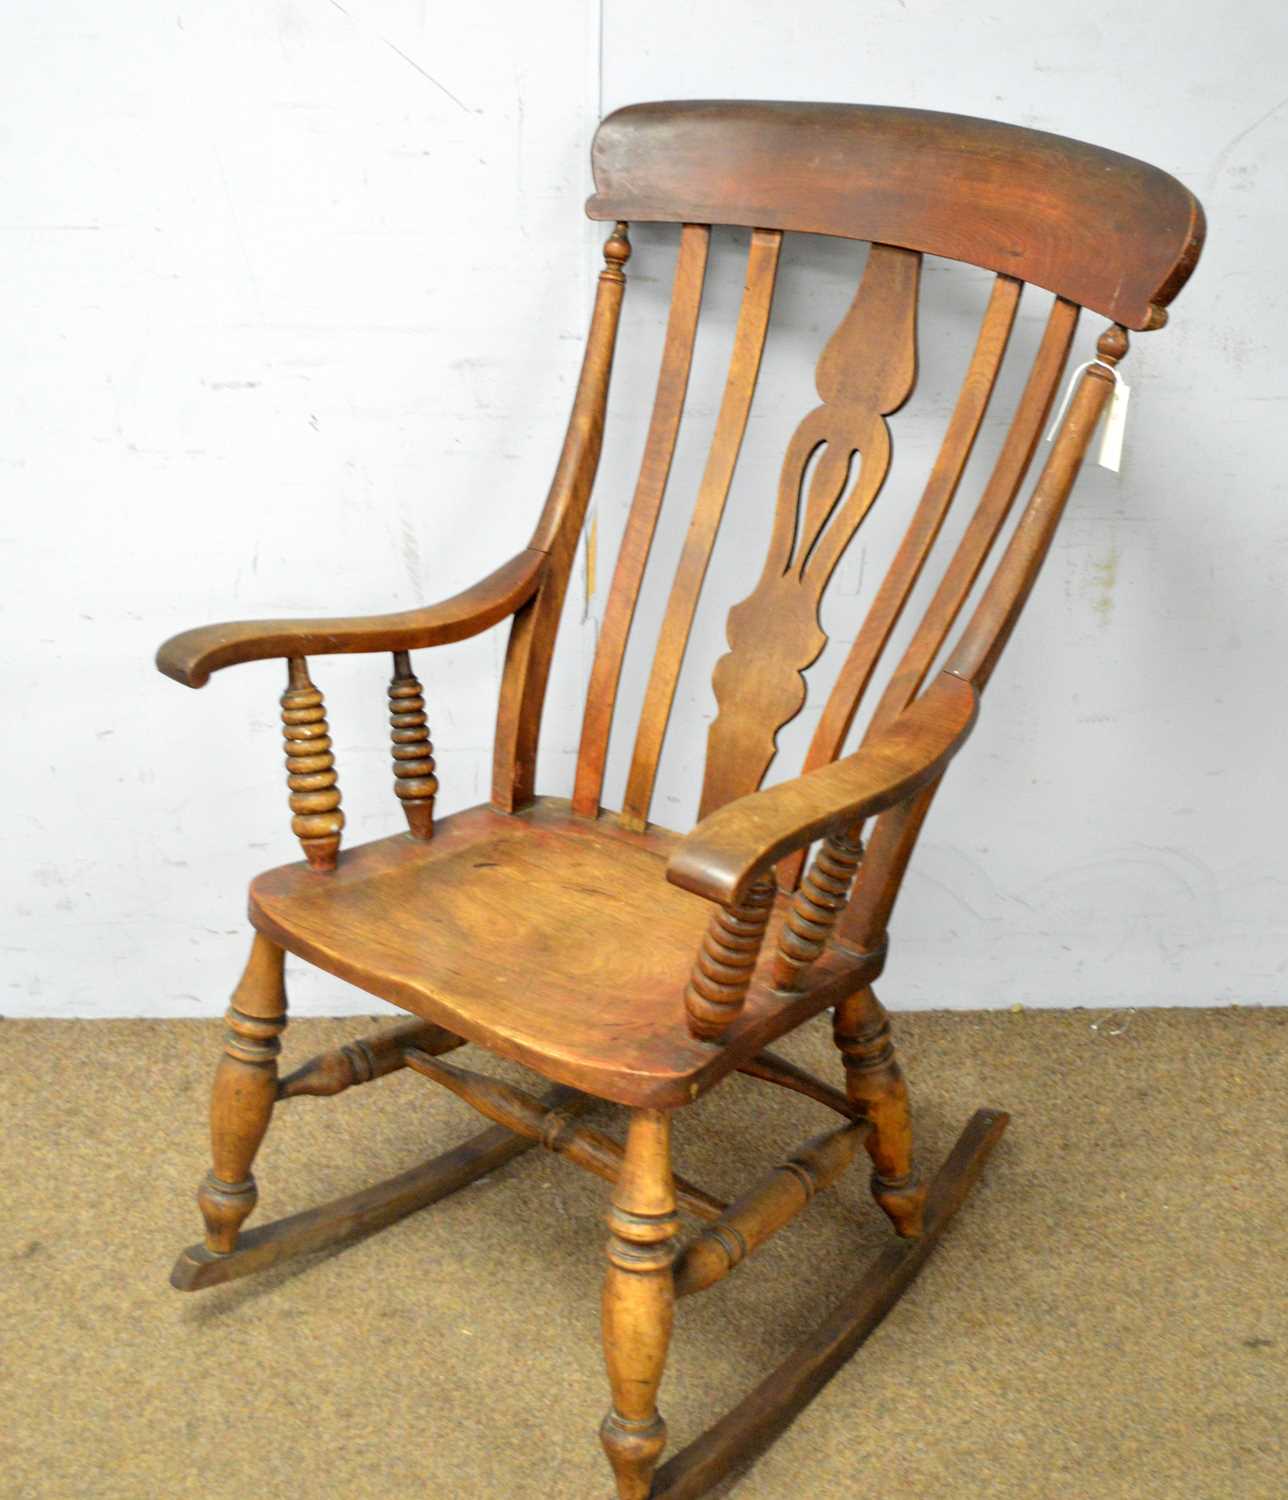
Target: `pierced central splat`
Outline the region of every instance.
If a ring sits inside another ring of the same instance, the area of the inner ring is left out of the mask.
[[[773,531],[763,573],[753,593],[730,610],[726,633],[731,650],[717,662],[713,682],[719,710],[711,729],[699,817],[758,787],[775,752],[777,732],[799,712],[807,696],[803,672],[817,659],[827,640],[819,622],[820,597],[843,552],[880,491],[890,466],[891,446],[886,417],[899,409],[910,396],[916,377],[916,314],[921,256],[914,252],[874,243],[853,304],[819,359],[814,382],[823,404],[805,416],[788,447],[781,474]]]

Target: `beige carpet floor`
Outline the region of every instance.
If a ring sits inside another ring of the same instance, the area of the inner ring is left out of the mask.
[[[352,1247],[195,1295],[167,1287],[173,1253],[198,1236],[192,1192],[204,1165],[205,1095],[220,1030],[215,1022],[0,1022],[0,1397],[0,1494],[25,1500],[317,1497],[530,1497],[607,1500],[611,1488],[594,1433],[606,1402],[596,1328],[604,1186],[543,1153],[531,1153],[440,1204]],[[898,1033],[915,1091],[922,1159],[933,1166],[976,1106],[1007,1107],[1014,1120],[977,1190],[914,1286],[856,1357],[769,1452],[719,1493],[742,1500],[966,1500],[1071,1497],[1101,1500],[1281,1500],[1288,1492],[1288,1010],[928,1014],[899,1018]],[[857,1172],[720,1287],[681,1305],[663,1397],[673,1442],[684,1443],[754,1383],[819,1320],[886,1235]],[[258,1163],[261,1223],[387,1176],[478,1128],[461,1102],[406,1072],[335,1099],[296,1099],[280,1109]],[[724,1195],[833,1118],[800,1097],[737,1078],[683,1116],[676,1131],[678,1169]],[[289,1062],[364,1032],[362,1021],[298,1021],[286,1035]],[[825,1024],[813,1023],[782,1049],[829,1077],[837,1072]]]

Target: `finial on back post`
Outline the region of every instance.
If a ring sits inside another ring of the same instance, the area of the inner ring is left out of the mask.
[[[1129,338],[1127,330],[1122,324],[1113,323],[1101,334],[1097,344],[1097,355],[1100,360],[1113,365],[1126,356],[1129,351]]]
[[[600,274],[602,279],[625,283],[624,266],[630,257],[632,249],[629,238],[628,224],[623,221],[617,221],[603,249],[605,268]]]

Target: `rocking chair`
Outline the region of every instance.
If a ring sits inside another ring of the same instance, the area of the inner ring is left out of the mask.
[[[206,1240],[181,1254],[171,1280],[182,1290],[213,1286],[392,1223],[538,1144],[613,1183],[602,1327],[613,1402],[600,1432],[622,1500],[689,1500],[774,1436],[848,1358],[910,1283],[965,1198],[1008,1120],[999,1110],[979,1110],[928,1185],[914,1171],[907,1090],[873,984],[884,970],[888,921],[921,826],[1032,587],[1081,464],[1115,389],[1130,330],[1155,330],[1195,266],[1204,234],[1200,204],[1170,175],[1116,153],[1035,131],[926,111],[810,103],[690,102],[635,105],[608,116],[595,136],[590,217],[612,222],[572,416],[547,502],[530,543],[479,584],[437,605],[379,617],[220,624],[185,632],[160,648],[159,669],[194,689],[234,663],[281,657],[289,674],[281,702],[292,824],[307,859],[260,875],[250,886],[253,950],[231,1006],[213,1093],[213,1167],[198,1190]],[[753,400],[785,232],[870,242],[857,294],[816,363],[819,404],[800,422],[783,459],[768,557],[755,589],[729,612],[695,829],[685,835],[650,821],[653,789],[680,671]],[[656,1405],[676,1299],[712,1287],[841,1175],[862,1145],[872,1160],[872,1193],[896,1231],[890,1246],[804,1345],[710,1430],[658,1468],[667,1432]],[[552,652],[599,458],[632,220],[682,226],[655,405],[593,662],[571,800],[536,795],[536,752]],[[807,670],[825,647],[819,600],[842,555],[882,488],[892,454],[889,422],[914,389],[919,273],[926,253],[996,273],[966,375],[923,493],[819,715],[799,777],[761,789],[780,729],[803,708]],[[462,1145],[395,1179],[325,1207],[242,1233],[257,1196],[251,1166],[277,1101],[338,1092],[406,1067],[459,1095],[494,1124]],[[713,224],[750,230],[745,283],[724,394],[648,677],[620,811],[600,806],[619,680],[685,406]],[[672,1117],[735,1071],[804,1094],[842,1117],[730,1206],[671,1173]],[[436,778],[424,695],[409,653],[467,638],[510,618],[489,803],[434,821]],[[393,781],[409,830],[339,853],[343,816],[323,697],[310,676],[309,656],[390,651]],[[990,402],[1026,282],[1054,295],[1036,355],[978,504],[853,752],[844,753],[857,708],[943,526]],[[414,1020],[278,1075],[287,952],[410,1012]],[[958,639],[932,672],[1010,514],[1054,405],[1082,307],[1108,318],[1094,358],[1078,372],[1041,474]],[[834,1089],[767,1049],[829,1007],[847,1088]],[[537,1097],[443,1059],[468,1042],[528,1067],[552,1086]],[[590,1099],[628,1110],[625,1145],[577,1120]],[[701,1226],[682,1243],[681,1212]]]

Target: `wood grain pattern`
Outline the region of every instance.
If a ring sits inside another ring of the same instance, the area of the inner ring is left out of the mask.
[[[601,1440],[617,1479],[619,1500],[649,1500],[652,1475],[666,1441],[666,1426],[657,1409],[657,1395],[670,1342],[675,1295],[672,1269],[679,1227],[670,1164],[670,1115],[664,1112],[643,1109],[632,1112],[622,1172],[613,1192],[609,1214],[608,1264],[602,1298],[603,1344],[613,1403],[600,1429]]]
[[[878,733],[912,701],[964,604],[1015,501],[1055,401],[1078,320],[1079,309],[1071,303],[1056,298],[1049,313],[1043,337],[1008,431],[978,504],[931,601],[874,712],[870,732]]]
[[[447,644],[474,636],[509,616],[536,592],[547,564],[544,552],[530,548],[518,553],[485,579],[437,605],[385,615],[319,619],[230,622],[196,628],[170,638],[157,650],[157,670],[191,688],[201,688],[214,672],[234,664],[263,659],[405,650]]]
[[[1038,285],[1135,329],[1156,328],[1195,267],[1206,231],[1202,207],[1184,185],[1155,167],[1104,148],[998,122],[925,110],[846,104],[719,100],[643,103],[619,109],[601,123],[591,152],[597,190],[586,207],[590,217],[753,225],[887,243],[986,268]]]
[[[874,244],[851,308],[819,358],[814,384],[823,403],[801,421],[784,457],[772,534],[762,575],[754,592],[730,611],[726,628],[730,651],[717,662],[712,681],[719,710],[710,730],[699,818],[758,787],[774,754],[778,730],[801,710],[807,693],[803,673],[827,643],[818,618],[819,602],[838,560],[882,488],[892,455],[886,417],[902,406],[912,391],[916,373],[916,316],[921,256]]]
[[[218,1285],[376,1229],[473,1181],[536,1143],[613,1183],[602,1325],[613,1404],[600,1432],[623,1500],[695,1500],[772,1437],[856,1348],[915,1275],[1007,1123],[996,1110],[976,1114],[926,1196],[914,1163],[909,1094],[873,984],[884,970],[891,913],[925,820],[1038,574],[1128,345],[1127,327],[1155,328],[1196,262],[1204,231],[1200,207],[1173,178],[1126,157],[1028,130],[919,111],[831,105],[699,102],[634,106],[609,117],[596,137],[594,214],[613,217],[572,412],[552,484],[530,545],[479,585],[441,604],[396,615],[209,626],[171,639],[157,656],[161,670],[194,688],[223,666],[271,656],[289,662],[283,709],[292,811],[308,860],[262,874],[250,888],[254,946],[232,1004],[212,1097],[212,1167],[199,1193],[207,1240],[182,1254],[172,1277],[181,1289]],[[692,625],[752,406],[786,230],[862,238],[873,245],[853,305],[817,360],[818,406],[798,426],[783,458],[768,558],[755,590],[730,613],[697,827],[686,837],[648,822],[653,788]],[[726,1417],[659,1469],[666,1432],[657,1404],[677,1297],[716,1284],[841,1173],[863,1142],[872,1161],[872,1192],[900,1237],[816,1334]],[[536,755],[552,655],[601,447],[633,217],[683,222],[656,400],[591,677],[572,804],[536,796]],[[881,489],[891,459],[888,421],[915,383],[918,277],[923,252],[989,265],[997,274],[961,390],[920,500],[818,723],[802,776],[758,791],[780,730],[804,701],[804,673],[824,644],[818,608],[830,574]],[[278,1099],[329,1097],[411,1066],[497,1123],[463,1146],[359,1194],[243,1234],[256,1194],[252,1166]],[[750,228],[747,274],[725,389],[649,676],[621,816],[601,810],[604,771],[622,666],[682,420],[713,222]],[[671,1117],[735,1070],[814,1100],[843,1119],[729,1206],[672,1172]],[[390,650],[395,785],[412,830],[337,855],[343,816],[323,698],[308,676],[309,654]],[[434,821],[435,776],[428,715],[409,652],[466,638],[512,614],[498,713],[491,804]],[[1057,293],[1038,354],[978,506],[855,752],[838,760],[858,705],[931,554],[988,409],[1025,280]],[[287,951],[413,1014],[406,1024],[319,1055],[278,1080]],[[1026,507],[943,671],[930,675],[1014,505],[1060,382],[1082,303],[1111,316]],[[843,1093],[766,1048],[829,1007],[847,1082]],[[469,1041],[566,1086],[542,1097],[440,1058]],[[575,1119],[593,1096],[631,1109],[625,1145]],[[774,872],[793,880],[810,843],[823,843],[799,891],[780,894]],[[706,1226],[677,1257],[680,1207]]]
[[[574,816],[566,802],[541,798],[521,814],[505,815],[485,806],[439,819],[428,844],[400,835],[349,849],[334,874],[321,879],[299,863],[267,872],[252,882],[251,922],[291,953],[450,1032],[558,1081],[625,1105],[670,1108],[687,1104],[787,1032],[881,972],[882,954],[855,958],[829,949],[814,967],[804,990],[788,995],[773,990],[766,963],[753,973],[742,1010],[718,1047],[692,1037],[685,1026],[684,989],[713,909],[708,902],[667,882],[664,872],[680,838],[660,828],[637,834],[608,813],[593,821]],[[771,916],[765,945],[772,953],[780,908]],[[647,933],[647,942],[624,942],[622,933]]]
[[[782,237],[778,232],[754,230],[750,241],[745,287],[724,394],[696,503],[670,594],[645,695],[621,815],[627,827],[642,829],[646,824],[665,733],[699,597],[733,477],[757,381],[773,298]]]
[[[631,626],[666,489],[685,403],[704,285],[710,234],[708,225],[685,225],[682,231],[666,337],[654,405],[638,479],[602,620],[587,695],[572,803],[575,813],[593,817],[598,811],[617,690]]]
[[[951,507],[989,405],[1014,324],[1023,284],[1003,275],[995,281],[959,395],[923,494],[833,686],[806,754],[803,769],[807,771],[834,760],[840,752],[874,670],[918,580]]]
[[[568,580],[602,450],[605,413],[625,280],[624,269],[631,252],[627,224],[618,222],[606,242],[591,325],[569,424],[551,487],[530,547],[546,557],[539,588],[518,610],[509,637],[499,699],[493,761],[492,802],[499,810],[510,812],[527,805],[534,795],[536,757],[547,684]]]
[[[270,1121],[277,1090],[277,1059],[281,1048],[280,1037],[286,1025],[286,998],[283,979],[283,951],[260,934],[256,934],[245,970],[228,1009],[225,1049],[217,1068],[211,1102],[212,1166],[196,1195],[206,1228],[206,1247],[212,1255],[226,1255],[235,1248],[240,1227],[256,1205],[258,1193],[251,1168]]]

